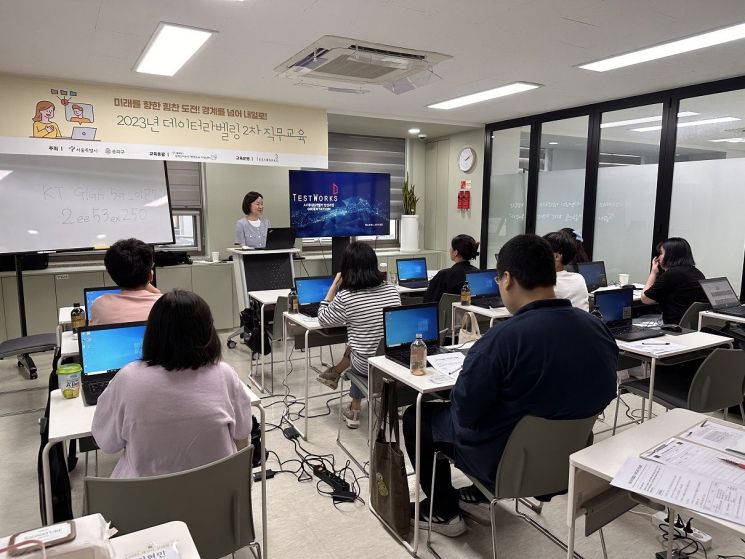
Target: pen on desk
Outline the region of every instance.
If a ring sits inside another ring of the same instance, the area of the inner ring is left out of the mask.
[[[719,459],[722,461],[735,466],[742,469],[745,469],[745,464],[729,459],[720,457]]]
[[[641,345],[653,346],[657,346],[670,345],[670,342],[642,342]]]
[[[732,452],[741,456],[745,456],[745,452],[732,448],[725,448],[726,451]]]
[[[704,420],[701,425],[701,427],[704,427],[706,425],[708,420]]]

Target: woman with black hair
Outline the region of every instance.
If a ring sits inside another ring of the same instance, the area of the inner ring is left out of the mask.
[[[466,273],[480,271],[469,262],[478,256],[479,243],[472,237],[464,234],[456,235],[451,241],[450,260],[455,263],[449,268],[441,270],[433,277],[423,298],[423,302],[438,302],[444,293],[459,294],[466,279]]]
[[[378,269],[378,262],[374,251],[369,245],[359,242],[353,242],[346,248],[341,261],[341,268],[320,307],[318,314],[318,319],[321,326],[346,326],[352,373],[367,377],[367,359],[374,356],[383,334],[383,308],[400,305],[401,301],[396,286],[387,283]],[[353,383],[350,389],[351,406],[342,412],[349,429],[359,428],[361,401],[364,395]],[[340,374],[332,368],[325,371],[316,379],[335,390],[338,385]]]
[[[123,452],[111,476],[115,478],[131,478],[170,474],[198,467],[229,456],[246,445],[252,429],[251,403],[248,392],[234,370],[221,359],[221,345],[209,307],[203,299],[192,292],[177,289],[164,294],[154,305],[149,316],[143,342],[142,359],[131,363],[122,368],[99,397],[92,424],[92,433],[99,447],[106,453]]]
[[[693,302],[707,302],[707,298],[698,281],[706,278],[696,267],[690,244],[685,239],[678,237],[673,237],[659,243],[657,247],[658,256],[654,257],[652,261],[650,274],[643,289],[641,299],[643,303],[650,304],[659,303],[662,311],[663,323],[668,324],[678,324],[683,315]]]
[[[263,248],[266,244],[267,231],[272,226],[268,218],[263,218],[264,202],[262,194],[254,191],[250,191],[245,195],[242,205],[242,210],[245,215],[236,222],[234,244],[240,247],[244,246],[254,248]]]
[[[575,255],[564,267],[566,271],[574,273],[578,272],[577,264],[591,261],[584,247],[582,235],[577,231],[571,228],[563,228],[558,232],[565,234],[571,238],[575,246],[576,251]]]

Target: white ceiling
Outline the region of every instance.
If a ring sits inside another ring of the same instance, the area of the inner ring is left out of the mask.
[[[602,74],[581,70],[574,66],[649,45],[745,21],[745,1],[732,0],[248,0],[241,2],[230,0],[6,0],[0,3],[0,71],[32,75],[94,81],[280,102],[326,108],[329,112],[381,118],[472,125],[679,86],[745,74],[745,40]],[[435,67],[442,80],[399,96],[379,87],[364,95],[330,93],[319,88],[297,87],[292,81],[276,77],[273,68],[326,33],[402,47],[440,52],[454,57]],[[137,74],[131,69],[160,20],[220,31],[193,59],[173,78]],[[426,104],[519,80],[545,84],[545,88],[450,111],[427,109]]]

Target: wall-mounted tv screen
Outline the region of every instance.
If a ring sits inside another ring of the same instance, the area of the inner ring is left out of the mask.
[[[388,235],[390,227],[390,175],[381,173],[368,173],[313,171],[291,171],[289,172],[290,222],[298,237],[335,237]]]

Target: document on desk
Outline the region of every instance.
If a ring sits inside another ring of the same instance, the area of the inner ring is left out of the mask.
[[[732,455],[707,447],[696,444],[677,438],[671,438],[663,443],[643,453],[640,457],[673,467],[691,472],[721,481],[736,484],[745,487],[745,469],[724,461],[733,459]],[[734,460],[738,462],[745,462],[745,460]]]
[[[745,455],[745,430],[733,427],[711,420],[706,420],[701,423],[694,426],[678,435],[681,438],[695,443],[722,451],[728,451],[740,455]]]
[[[623,342],[622,349],[629,349],[635,351],[650,353],[654,354],[655,356],[686,349],[686,346],[671,342],[664,342],[658,341],[660,338],[648,338],[648,339],[629,342]]]
[[[437,372],[449,375],[458,372],[462,369],[465,358],[465,354],[455,351],[457,352],[452,352],[433,355],[427,357],[427,360],[430,364]]]
[[[627,459],[611,483],[614,486],[676,506],[680,506],[740,524],[745,524],[745,486],[712,479],[706,476],[682,470],[637,457]]]

